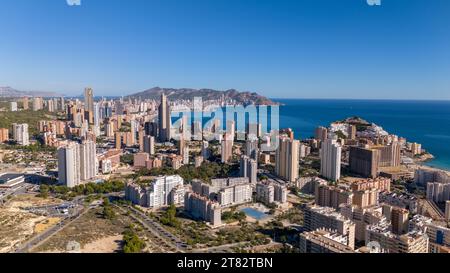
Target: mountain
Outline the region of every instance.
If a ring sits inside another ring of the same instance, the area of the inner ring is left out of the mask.
[[[236,90],[232,89],[224,91],[220,91],[209,89],[196,89],[182,88],[180,89],[155,87],[150,89],[134,94],[128,96],[125,98],[135,98],[148,99],[159,100],[163,92],[171,100],[191,100],[195,97],[201,97],[205,100],[219,100],[222,98],[226,100],[232,99],[238,104],[248,105],[252,104],[257,105],[278,105],[278,103],[256,93],[246,92],[240,92]]]
[[[10,98],[19,97],[26,97],[24,96],[33,97],[58,97],[62,95],[54,92],[38,91],[20,91],[10,87],[0,87],[0,97],[12,97]]]

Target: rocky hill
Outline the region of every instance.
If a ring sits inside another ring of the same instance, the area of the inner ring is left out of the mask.
[[[0,87],[0,97],[16,98],[21,97],[26,97],[24,96],[31,97],[57,97],[62,95],[54,92],[38,91],[20,91],[10,87]]]
[[[277,105],[278,103],[271,100],[265,97],[253,92],[240,92],[236,90],[232,89],[224,91],[220,91],[209,89],[194,89],[184,88],[180,89],[155,87],[144,91],[134,94],[127,96],[127,98],[133,98],[150,99],[159,100],[162,93],[168,96],[169,100],[190,100],[196,97],[201,97],[205,100],[218,100],[223,99],[227,101],[231,99],[238,104],[248,105],[252,104],[257,105]]]

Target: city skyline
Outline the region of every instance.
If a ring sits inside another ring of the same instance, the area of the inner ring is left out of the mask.
[[[247,2],[199,1],[193,5],[178,1],[150,1],[130,3],[125,6],[117,0],[105,2],[83,1],[81,6],[68,6],[66,1],[46,1],[32,2],[20,0],[5,2],[0,13],[0,28],[6,41],[0,44],[0,55],[3,65],[0,69],[0,86],[11,86],[20,90],[38,90],[58,92],[70,96],[80,96],[87,85],[93,87],[97,96],[126,95],[156,86],[176,88],[210,88],[220,90],[233,89],[256,92],[269,98],[416,99],[449,100],[450,96],[447,91],[450,84],[446,76],[450,70],[448,63],[448,30],[444,27],[448,22],[445,12],[450,4],[445,1],[383,1],[380,6],[369,6],[365,0],[345,1],[285,1],[273,6],[269,1]]]

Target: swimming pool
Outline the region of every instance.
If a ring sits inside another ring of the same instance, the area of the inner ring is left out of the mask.
[[[262,220],[268,217],[267,213],[266,215],[265,213],[253,208],[244,208],[239,211],[241,211],[245,213],[245,214],[257,220]]]

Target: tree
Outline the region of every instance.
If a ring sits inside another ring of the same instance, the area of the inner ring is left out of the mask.
[[[180,222],[179,221],[176,217],[176,207],[175,205],[171,205],[166,211],[164,215],[160,220],[162,224],[169,226],[175,227],[179,227],[180,226]]]
[[[145,247],[145,242],[139,238],[135,231],[133,227],[129,227],[123,234],[124,245],[123,252],[126,253],[138,253],[142,251]]]
[[[48,185],[43,184],[41,185],[40,186],[39,190],[40,192],[39,197],[41,197],[45,199],[46,197],[47,199],[50,189]]]

